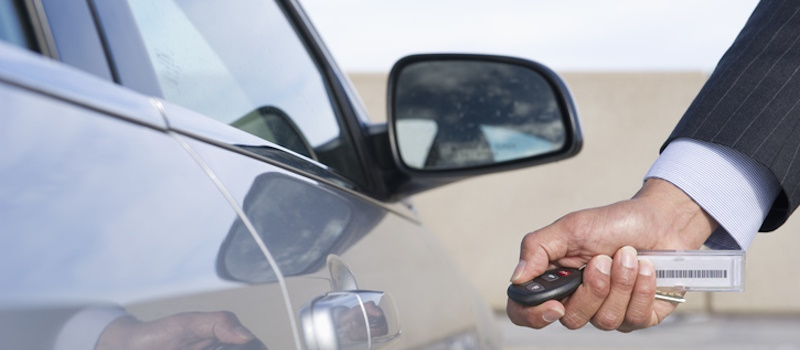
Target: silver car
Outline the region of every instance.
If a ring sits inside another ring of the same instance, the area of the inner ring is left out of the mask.
[[[561,80],[547,68],[530,61],[506,57],[446,54],[410,56],[398,62],[390,75],[388,124],[371,124],[346,76],[337,68],[296,0],[189,1],[185,0],[0,0],[0,240],[0,337],[4,349],[371,349],[389,346],[405,349],[499,349],[501,340],[489,309],[420,221],[407,197],[466,177],[549,162],[576,154],[582,142],[574,107]]]

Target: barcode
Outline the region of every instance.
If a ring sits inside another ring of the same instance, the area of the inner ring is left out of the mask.
[[[727,278],[727,270],[656,270],[656,278],[662,278],[660,279],[669,278]]]

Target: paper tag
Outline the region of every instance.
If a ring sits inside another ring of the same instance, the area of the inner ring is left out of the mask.
[[[744,277],[745,251],[739,250],[732,251],[698,250],[684,251],[638,251],[639,259],[646,259],[652,262],[655,268],[657,289],[667,291],[696,291],[719,292],[740,292],[744,290]]]

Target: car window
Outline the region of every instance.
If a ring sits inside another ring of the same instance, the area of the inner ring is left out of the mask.
[[[25,48],[30,49],[34,51],[38,51],[29,26],[27,18],[24,14],[24,6],[21,1],[15,0],[0,0],[0,40]]]
[[[363,175],[352,141],[339,117],[320,70],[278,4],[272,1],[250,0],[231,2],[213,1],[153,0],[129,1],[136,21],[139,27],[165,99],[226,123],[325,164],[356,182],[362,182]]]

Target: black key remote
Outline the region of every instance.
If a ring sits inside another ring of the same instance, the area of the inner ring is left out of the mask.
[[[507,294],[509,298],[521,304],[529,306],[538,305],[549,300],[560,300],[572,294],[582,282],[582,272],[580,269],[566,268],[557,268],[548,271],[532,280],[519,285],[513,284],[508,287]]]

